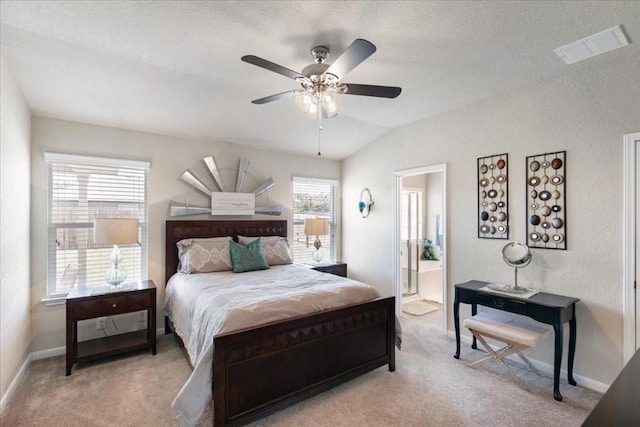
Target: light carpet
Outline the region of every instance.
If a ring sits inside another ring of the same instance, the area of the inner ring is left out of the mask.
[[[580,426],[601,395],[581,387],[569,386],[565,380],[560,381],[564,402],[556,402],[552,397],[553,380],[530,373],[521,365],[507,361],[527,384],[531,391],[520,388],[494,362],[475,369],[467,367],[466,363],[480,358],[484,353],[464,345],[460,360],[454,359],[455,341],[441,333],[441,310],[421,317],[402,316],[403,348],[396,355],[396,371],[392,373],[382,367],[312,398],[249,425],[253,426],[316,426],[320,427],[391,426]],[[147,350],[74,366],[72,376],[64,377],[65,365],[63,356],[34,361],[0,418],[1,426],[53,426],[57,427],[94,426],[176,426],[170,404],[189,374],[190,369],[173,337],[163,336],[158,338],[158,354],[152,357]],[[213,412],[208,408],[198,426],[211,426]]]

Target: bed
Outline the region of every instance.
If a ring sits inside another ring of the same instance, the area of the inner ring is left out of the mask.
[[[213,336],[211,377],[213,402],[213,425],[217,427],[242,425],[282,409],[381,366],[388,365],[389,371],[395,371],[395,349],[396,331],[394,298],[380,298],[280,320],[219,334]],[[182,239],[233,236],[287,236],[287,222],[282,220],[220,221],[166,221],[166,283],[178,269],[178,251],[176,243]],[[165,316],[165,330],[169,333],[175,329],[171,319]],[[191,377],[197,376],[197,365]],[[184,426],[194,422],[181,422]],[[179,343],[182,338],[176,333]]]

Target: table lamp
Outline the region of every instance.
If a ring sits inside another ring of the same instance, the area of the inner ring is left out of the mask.
[[[321,242],[319,236],[322,235],[328,235],[330,230],[329,227],[329,221],[326,219],[314,218],[316,219],[305,219],[305,234],[309,236],[315,235],[314,247],[317,249],[312,253],[312,259],[317,263],[321,262],[323,258],[323,253],[321,250]]]
[[[105,274],[105,281],[113,287],[118,287],[124,282],[127,276],[126,272],[121,264],[122,260],[122,255],[117,245],[138,244],[138,219],[110,219],[94,219],[94,243],[97,245],[113,245],[113,249],[110,258],[112,265]]]

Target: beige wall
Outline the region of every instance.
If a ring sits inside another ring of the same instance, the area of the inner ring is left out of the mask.
[[[448,300],[453,301],[453,284],[473,279],[513,281],[513,272],[501,260],[500,251],[505,242],[477,238],[476,159],[480,157],[509,152],[510,240],[525,240],[525,156],[567,150],[567,187],[566,210],[568,251],[534,249],[533,263],[519,273],[520,284],[541,290],[581,298],[577,308],[577,349],[575,361],[575,373],[608,385],[622,368],[622,211],[623,207],[622,188],[623,135],[640,129],[640,57],[624,56],[615,62],[569,75],[440,115],[391,132],[344,161],[342,186],[345,209],[343,213],[343,256],[353,277],[376,285],[387,295],[393,294],[392,247],[394,171],[447,163]],[[375,208],[367,219],[360,218],[355,207],[361,187],[369,187],[374,195]],[[549,364],[553,363],[553,333],[532,353],[534,358]],[[448,330],[453,331],[452,314],[449,309]],[[462,314],[466,317],[471,311],[465,308]]]
[[[285,207],[282,216],[255,216],[250,219],[291,219],[292,193],[292,176],[315,176],[335,179],[339,178],[340,168],[338,162],[311,158],[250,149],[240,145],[217,141],[196,141],[38,117],[34,117],[32,129],[33,142],[32,153],[32,202],[33,210],[31,224],[34,242],[46,242],[46,226],[47,180],[43,153],[48,151],[149,161],[151,164],[148,183],[149,223],[149,276],[159,288],[158,301],[158,325],[162,325],[162,310],[164,295],[164,223],[168,217],[169,201],[185,202],[188,196],[189,203],[207,206],[209,198],[189,190],[188,186],[177,178],[189,167],[199,175],[207,178],[200,161],[204,156],[213,155],[223,173],[232,173],[234,183],[239,157],[250,159],[249,173],[256,178],[248,177],[245,181],[248,186],[253,179],[256,188],[265,178],[272,177],[277,185],[268,191],[269,201],[263,195],[256,200],[257,207],[280,203]],[[46,307],[40,301],[46,294],[46,244],[33,244],[31,270],[32,277],[31,304],[33,312],[32,321],[32,352],[64,346],[64,305]],[[181,217],[183,219],[206,219],[212,217],[206,216]]]
[[[30,183],[30,113],[22,97],[2,56],[0,56],[0,239],[0,396],[3,408],[6,403],[5,395],[26,359],[30,341],[29,282],[29,257],[30,243],[29,239]]]

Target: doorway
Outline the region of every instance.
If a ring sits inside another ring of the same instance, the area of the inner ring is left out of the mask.
[[[446,189],[446,165],[443,164],[395,172],[394,247],[394,257],[396,312],[423,318],[430,323],[436,322],[446,335],[447,304],[446,279]]]
[[[637,283],[640,283],[640,227],[640,169],[640,132],[626,135],[624,139],[624,207],[623,240],[623,307],[624,329],[623,358],[625,364],[640,347],[640,293],[636,290]]]

